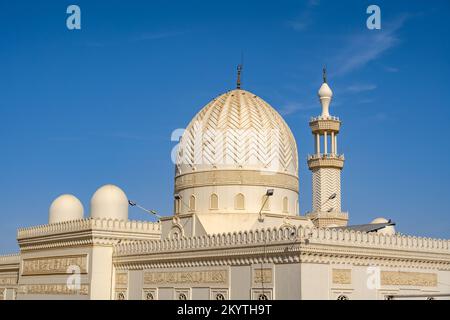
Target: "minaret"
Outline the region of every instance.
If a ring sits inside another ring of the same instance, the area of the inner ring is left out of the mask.
[[[341,212],[341,173],[344,163],[344,156],[338,154],[337,143],[337,136],[339,132],[341,123],[339,118],[330,115],[329,108],[333,93],[327,83],[326,76],[326,71],[324,67],[323,72],[323,83],[319,89],[318,94],[322,108],[322,115],[311,118],[309,124],[314,137],[315,153],[308,156],[308,166],[312,173],[312,211],[307,215],[317,227],[340,226],[347,226],[348,214]]]

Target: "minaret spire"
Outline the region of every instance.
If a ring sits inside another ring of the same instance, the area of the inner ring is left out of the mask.
[[[327,78],[326,69],[324,65],[322,72],[323,82],[318,92],[319,99],[322,106],[322,112],[321,117],[326,118],[330,117],[329,111],[329,107],[333,94],[332,90],[331,89],[327,83]]]
[[[314,154],[308,156],[308,166],[312,173],[313,199],[312,208],[312,212],[307,215],[317,227],[340,226],[347,226],[348,214],[341,211],[341,171],[344,165],[344,156],[338,153],[337,144],[337,138],[341,125],[339,118],[329,115],[329,107],[333,94],[327,82],[326,75],[326,68],[324,67],[322,71],[323,82],[319,90],[318,94],[322,108],[322,112],[320,116],[312,118],[309,124],[314,138],[315,150]]]
[[[241,89],[241,74],[243,67],[242,63],[241,65],[240,63],[237,68],[237,89]]]

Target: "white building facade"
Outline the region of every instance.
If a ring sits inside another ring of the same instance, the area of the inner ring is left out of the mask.
[[[366,225],[348,225],[348,213],[341,210],[341,172],[344,166],[344,156],[338,152],[338,138],[342,122],[329,111],[333,94],[325,79],[318,92],[323,113],[310,121],[315,149],[307,161],[313,180],[312,212],[300,216],[297,144],[291,131],[281,116],[266,101],[239,87],[217,97],[200,110],[187,127],[180,141],[175,157],[174,212],[155,223],[128,220],[129,199],[118,186],[106,185],[96,191],[91,200],[89,217],[84,218],[83,204],[73,195],[61,195],[49,207],[49,224],[19,229],[17,237],[20,253],[0,257],[0,300],[49,299],[132,299],[136,300],[199,299],[205,300],[252,299],[384,299],[392,297],[448,299],[450,295],[450,241],[402,235],[395,232],[394,222],[379,217]]]

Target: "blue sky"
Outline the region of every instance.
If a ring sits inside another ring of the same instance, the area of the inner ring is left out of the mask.
[[[308,123],[309,117],[321,113],[316,94],[321,82],[321,69],[325,63],[329,71],[328,81],[335,93],[330,112],[344,121],[338,148],[347,156],[342,178],[343,209],[349,211],[352,224],[365,223],[380,215],[397,221],[397,231],[416,235],[450,238],[449,96],[450,70],[449,22],[450,2],[446,1],[248,1],[92,1],[1,1],[0,9],[0,253],[17,251],[15,228],[47,223],[49,203],[61,193],[72,193],[81,199],[88,215],[90,197],[99,186],[110,182],[121,186],[131,199],[164,215],[171,214],[174,170],[169,154],[176,143],[169,141],[173,129],[185,127],[198,110],[213,98],[235,86],[236,68],[244,51],[243,87],[262,97],[283,115],[297,139],[300,163],[300,205],[302,213],[311,209],[311,177],[306,164],[306,156],[314,150]],[[66,27],[66,7],[75,3],[81,7],[81,30],[70,31]],[[368,30],[366,9],[372,3],[381,7],[381,30]],[[129,216],[134,219],[147,219],[145,215],[132,208]]]

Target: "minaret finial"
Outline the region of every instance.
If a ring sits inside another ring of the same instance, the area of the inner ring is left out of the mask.
[[[243,68],[242,64],[239,64],[237,68],[237,89],[240,89],[241,87],[241,73]]]
[[[321,116],[326,118],[330,116],[329,111],[329,107],[333,94],[332,90],[331,89],[327,83],[327,79],[326,68],[324,65],[323,70],[323,82],[318,92],[319,99],[322,106],[322,112]]]

